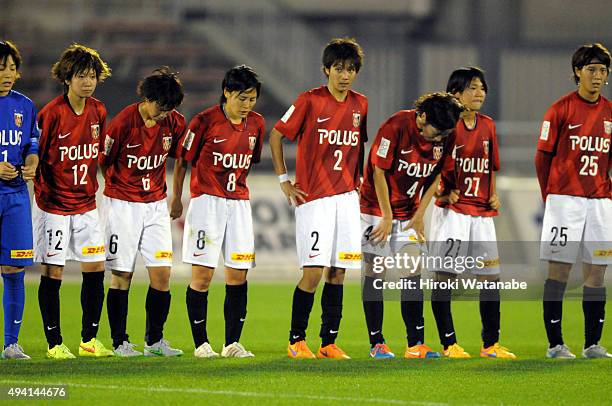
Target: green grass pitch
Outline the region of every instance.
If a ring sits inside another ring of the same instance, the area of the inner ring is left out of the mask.
[[[316,360],[295,361],[286,358],[286,350],[293,284],[252,283],[249,287],[249,311],[242,339],[243,344],[257,355],[254,359],[197,359],[193,357],[193,345],[185,307],[185,282],[173,281],[172,306],[164,336],[174,345],[186,351],[184,357],[169,359],[80,359],[54,362],[44,359],[46,346],[37,301],[37,284],[27,284],[26,309],[19,342],[34,359],[27,361],[0,361],[0,385],[67,384],[70,401],[86,404],[185,404],[189,402],[201,404],[390,404],[394,405],[467,404],[609,404],[611,397],[612,360],[545,360],[546,343],[539,302],[502,302],[502,343],[519,355],[516,361],[474,358],[467,360],[406,360],[401,358],[405,349],[404,330],[397,302],[385,302],[385,335],[388,343],[399,358],[394,360],[374,360],[369,358],[367,335],[357,284],[348,284],[345,290],[344,313],[338,344],[354,359],[348,361]],[[80,336],[80,284],[66,281],[61,288],[62,312],[61,320],[64,341],[76,354]],[[478,356],[480,341],[480,323],[477,302],[455,302],[453,307],[459,343],[472,355]],[[208,329],[212,347],[219,352],[223,342],[223,284],[212,285],[208,310]],[[131,289],[128,332],[141,351],[145,324],[144,309],[146,284],[135,284]],[[583,341],[583,321],[580,301],[569,301],[565,303],[564,325],[566,342],[578,355]],[[320,307],[318,296],[310,321],[308,341],[314,352],[319,344]],[[425,305],[427,343],[435,349],[439,347],[429,301]],[[99,337],[108,347],[111,343],[106,313],[104,309]],[[612,330],[607,323],[602,344],[612,348]]]

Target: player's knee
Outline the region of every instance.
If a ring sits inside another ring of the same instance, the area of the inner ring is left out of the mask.
[[[584,284],[589,287],[598,288],[604,286],[605,267],[597,267],[593,266],[588,273],[585,278]]]
[[[322,277],[323,272],[323,268],[315,267],[304,267],[303,271],[303,275],[298,285],[300,289],[311,293],[315,291]]]
[[[340,268],[333,268],[332,266],[326,274],[326,281],[327,283],[336,284],[342,284],[344,281],[345,274],[345,270]]]
[[[24,268],[22,267],[5,266],[1,266],[1,272],[6,274],[17,273],[24,271]]]
[[[112,271],[111,282],[110,287],[114,289],[129,290],[133,274],[134,273],[128,272]]]
[[[457,278],[457,275],[453,273],[443,272],[435,272],[434,276],[434,280],[437,281],[442,282],[451,281]]]
[[[63,272],[63,268],[62,266],[50,265],[44,265],[42,269],[42,275],[48,277],[52,279],[61,280],[62,278]]]
[[[548,279],[550,279],[565,283],[568,281],[571,269],[571,264],[560,263],[551,261],[549,264]]]
[[[212,280],[212,275],[201,275],[197,277],[193,277],[190,284],[191,288],[197,291],[203,292],[208,290]]]
[[[247,272],[245,271],[234,271],[232,272],[226,272],[225,280],[227,285],[241,285],[245,283],[246,281]]]

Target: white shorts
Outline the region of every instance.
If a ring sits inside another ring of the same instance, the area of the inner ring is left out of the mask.
[[[411,244],[418,245],[419,241],[418,236],[415,230],[411,229],[404,230],[410,221],[392,220],[392,230],[385,243],[384,246],[380,243],[377,244],[369,240],[370,235],[373,230],[381,221],[381,217],[363,213],[361,215],[361,238],[362,250],[364,254],[370,254],[378,256],[391,256],[400,251],[406,246]]]
[[[103,262],[105,258],[104,236],[97,209],[80,214],[68,215],[62,215],[45,212],[37,206],[35,198],[33,200],[32,209],[35,262],[59,266],[65,266],[67,260],[74,260],[82,262]]]
[[[361,269],[360,215],[359,198],[356,190],[346,193],[317,199],[299,206],[295,209],[296,225],[296,241],[298,258],[300,267],[308,266],[331,267],[350,269]]]
[[[183,262],[214,268],[218,265],[220,252],[223,252],[225,265],[230,268],[241,269],[255,268],[254,236],[250,201],[223,198],[204,194],[190,200],[186,216],[183,238]]]
[[[473,216],[458,213],[450,209],[434,206],[431,217],[428,266],[430,271],[439,272],[455,273],[459,274],[469,270],[473,275],[495,275],[500,273],[500,265],[496,234],[493,217]]]
[[[165,199],[150,203],[130,202],[103,196],[103,214],[106,225],[106,242],[107,252],[106,265],[107,269],[125,272],[133,272],[137,253],[141,252],[146,267],[172,266],[172,244],[170,218]]]
[[[549,194],[546,201],[542,230],[540,250],[540,259],[571,264],[581,260],[585,263],[599,265],[612,264],[612,199],[592,199],[574,196]]]

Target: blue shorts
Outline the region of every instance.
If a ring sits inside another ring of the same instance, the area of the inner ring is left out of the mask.
[[[26,187],[23,190],[12,193],[0,194],[0,265],[20,267],[33,265],[33,247],[32,224],[29,192]]]

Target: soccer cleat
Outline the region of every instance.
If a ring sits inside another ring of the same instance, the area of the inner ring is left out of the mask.
[[[194,356],[200,358],[210,358],[217,357],[220,355],[214,351],[208,342],[206,342],[197,347],[194,351]]]
[[[340,359],[338,360],[347,359],[351,358],[341,349],[335,344],[330,344],[324,347],[320,347],[317,353],[316,358]]]
[[[79,356],[92,357],[110,357],[114,355],[114,352],[108,349],[99,341],[95,338],[92,338],[91,340],[85,343],[81,341],[79,348]]]
[[[560,344],[548,349],[546,355],[547,358],[569,359],[573,359],[577,357],[571,352],[567,346],[563,344]]]
[[[487,348],[482,347],[480,352],[480,356],[486,358],[498,358],[515,359],[517,358],[515,354],[511,352],[508,348],[502,346],[498,343],[495,344]]]
[[[134,349],[137,346],[127,341],[123,341],[123,343],[117,347],[114,351],[114,355],[120,357],[134,357],[141,356],[144,354]]]
[[[170,343],[166,340],[162,338],[157,342],[149,346],[145,344],[144,349],[144,356],[162,356],[166,357],[179,356],[183,355],[183,351],[179,349],[171,348]]]
[[[221,356],[227,358],[247,358],[254,357],[254,354],[251,352],[246,350],[243,345],[237,342],[235,342],[227,346],[224,346],[221,352]]]
[[[371,357],[375,359],[390,359],[395,358],[395,354],[391,352],[390,348],[384,343],[379,343],[370,349],[370,357]]]
[[[312,359],[316,358],[312,352],[307,345],[305,340],[301,340],[293,344],[289,343],[288,348],[288,357],[296,359]]]
[[[68,347],[63,344],[56,345],[52,348],[49,348],[45,356],[50,359],[62,360],[65,359],[72,359],[76,358],[71,352]]]
[[[440,358],[440,353],[432,350],[430,347],[425,344],[418,344],[411,347],[407,347],[403,358],[411,359],[418,358]]]
[[[470,354],[466,352],[463,348],[456,343],[451,345],[445,350],[443,352],[444,357],[453,358],[471,358]]]
[[[605,347],[598,345],[591,345],[591,346],[585,349],[583,349],[582,354],[584,358],[591,358],[589,359],[598,358],[612,358],[612,354],[608,353]]]
[[[15,343],[8,346],[3,350],[1,358],[6,359],[30,359],[30,356],[26,355],[22,347],[16,343]]]

